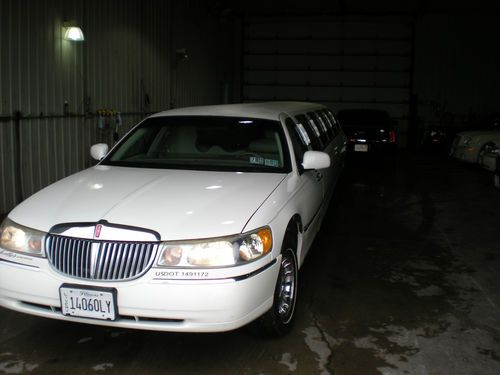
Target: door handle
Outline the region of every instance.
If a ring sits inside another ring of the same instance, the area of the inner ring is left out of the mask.
[[[316,179],[317,181],[321,181],[323,177],[323,174],[322,173],[318,171],[317,173],[316,171]]]

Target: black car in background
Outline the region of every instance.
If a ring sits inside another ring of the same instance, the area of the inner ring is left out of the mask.
[[[396,149],[396,134],[394,124],[396,123],[391,119],[386,111],[371,109],[345,109],[339,111],[337,115],[338,120],[347,138],[347,148],[350,153],[393,153]]]

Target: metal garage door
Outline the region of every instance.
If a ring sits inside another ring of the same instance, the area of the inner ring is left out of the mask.
[[[412,63],[412,28],[410,19],[397,17],[364,16],[360,17],[349,16],[340,18],[278,18],[270,17],[248,18],[244,22],[243,43],[243,70],[242,99],[247,102],[275,100],[299,100],[319,102],[331,107],[335,111],[345,108],[375,108],[387,110],[392,118],[398,121],[398,131],[401,143],[405,143],[408,119]]]

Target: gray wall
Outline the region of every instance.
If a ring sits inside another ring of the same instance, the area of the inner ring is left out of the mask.
[[[55,0],[0,0],[0,213],[9,211],[16,203],[56,180],[89,166],[91,162],[87,152],[91,144],[102,140],[110,142],[111,131],[97,132],[95,110],[102,108],[114,109],[122,113],[123,124],[121,134],[147,114],[177,106],[218,103],[221,99],[221,84],[217,61],[221,59],[216,50],[219,18],[204,1],[120,0],[85,0],[81,1]],[[63,40],[65,20],[76,22],[84,31],[86,42],[78,43]],[[186,48],[189,55],[187,60],[177,61],[175,51],[180,48]],[[12,116],[17,110],[21,113],[17,123]]]

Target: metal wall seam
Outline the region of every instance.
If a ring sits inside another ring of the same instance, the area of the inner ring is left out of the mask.
[[[3,62],[7,60],[7,53],[3,51],[7,49],[6,42],[5,44],[4,40],[6,33],[6,25],[5,27],[6,22],[2,21],[0,24],[0,88],[4,88],[4,83],[3,83],[5,75],[4,73],[5,65],[7,65]],[[7,13],[7,0],[3,1],[0,1],[0,13],[4,18]],[[2,93],[0,97],[0,117],[6,112],[4,107],[6,103],[4,103],[5,99],[4,97],[5,93]]]
[[[14,174],[14,164],[13,166],[14,159],[11,157],[14,153],[13,146],[14,142],[13,135],[13,122],[0,123],[0,169],[2,178],[0,182],[0,202],[3,207],[11,207],[16,204],[16,188]]]
[[[186,2],[176,2],[175,13],[174,50],[185,48],[189,57],[184,60],[174,57],[174,66],[175,88],[173,102],[176,107],[198,104],[212,104],[220,101],[217,80],[217,39],[216,28],[218,20],[214,15],[209,13],[207,8],[211,4],[198,0]]]

